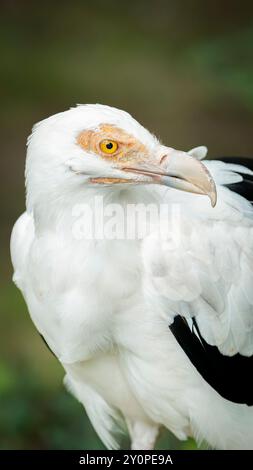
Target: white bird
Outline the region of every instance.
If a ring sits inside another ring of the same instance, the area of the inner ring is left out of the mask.
[[[251,204],[239,193],[244,178],[251,180],[253,173],[244,166],[218,161],[199,161],[206,155],[206,147],[199,147],[189,152],[177,151],[164,145],[126,112],[104,105],[81,105],[53,116],[35,125],[29,140],[26,165],[27,210],[17,221],[12,231],[11,252],[14,269],[14,281],[23,293],[33,322],[66,371],[65,384],[83,405],[97,433],[107,448],[119,448],[117,431],[127,427],[131,440],[131,449],[153,449],[160,427],[166,427],[181,441],[192,435],[198,442],[205,441],[215,449],[253,449],[253,406],[252,368],[253,342],[253,213]],[[151,229],[141,237],[109,237],[102,233],[108,221],[117,230],[122,228],[122,213],[117,208],[137,207],[143,218],[150,203],[155,209],[165,204],[171,211],[169,230],[163,234],[167,216],[151,224]],[[99,218],[92,237],[84,235],[90,231],[98,199],[108,208],[106,220]],[[109,217],[115,208],[113,222]],[[83,209],[86,216],[80,217]]]

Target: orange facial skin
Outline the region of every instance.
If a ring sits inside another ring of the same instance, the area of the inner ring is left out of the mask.
[[[149,152],[147,148],[133,136],[129,134],[125,131],[111,124],[101,124],[97,130],[85,130],[80,133],[77,138],[77,144],[79,145],[87,152],[95,154],[106,160],[115,163],[119,168],[130,167],[135,164],[146,162],[149,158]],[[105,184],[134,183],[132,179],[99,177],[99,178],[90,178],[91,183]]]
[[[122,165],[127,166],[134,162],[135,164],[146,161],[149,152],[145,146],[134,137],[121,129],[109,124],[101,124],[97,130],[85,130],[80,133],[77,138],[77,143],[86,151],[97,154],[102,158]],[[104,141],[110,142],[111,141],[116,150],[112,152],[105,149]]]

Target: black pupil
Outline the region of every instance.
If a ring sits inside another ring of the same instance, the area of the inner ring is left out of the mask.
[[[107,144],[106,145],[107,150],[108,149],[112,149],[113,148],[113,144],[111,142]]]

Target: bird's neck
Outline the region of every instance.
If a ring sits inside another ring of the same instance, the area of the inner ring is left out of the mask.
[[[48,193],[35,204],[33,208],[35,223],[35,228],[40,235],[46,232],[51,231],[65,237],[69,237],[77,239],[85,238],[104,241],[105,237],[109,240],[115,237],[119,239],[126,237],[138,238],[138,230],[142,231],[142,227],[133,227],[137,216],[139,224],[147,223],[143,219],[158,207],[162,199],[161,194],[155,186],[141,187],[130,187],[126,189],[123,187],[99,187],[98,185],[93,187],[81,188],[77,191],[57,195]]]

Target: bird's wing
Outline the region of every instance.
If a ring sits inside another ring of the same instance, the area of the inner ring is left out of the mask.
[[[249,201],[234,192],[236,190],[251,200],[252,196],[252,172],[241,165],[213,161],[206,163],[218,186],[218,203],[216,208],[210,210],[205,200],[188,206],[177,201],[176,221],[172,216],[170,230],[165,234],[152,233],[143,243],[143,261],[145,269],[144,284],[145,292],[158,311],[167,316],[171,330],[195,366],[208,382],[223,396],[234,401],[253,404],[253,386],[248,387],[249,367],[253,367],[253,210]]]
[[[15,224],[12,231],[11,238],[10,247],[12,263],[14,268],[13,280],[22,292],[25,296],[25,284],[24,286],[25,271],[27,267],[27,261],[29,250],[34,238],[34,224],[33,215],[26,212],[24,212],[18,219]]]

